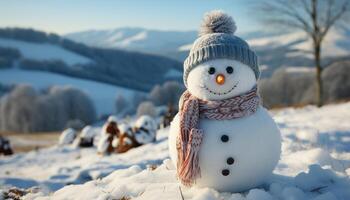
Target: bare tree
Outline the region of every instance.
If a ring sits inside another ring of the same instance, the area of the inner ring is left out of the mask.
[[[341,21],[348,17],[350,6],[350,0],[266,0],[258,4],[259,5],[257,10],[260,11],[264,19],[269,23],[281,25],[291,28],[299,29],[305,32],[308,37],[312,39],[313,56],[316,69],[317,95],[317,104],[319,107],[323,105],[323,94],[321,74],[322,70],[321,59],[322,43],[325,37],[331,28],[336,25],[339,25]]]

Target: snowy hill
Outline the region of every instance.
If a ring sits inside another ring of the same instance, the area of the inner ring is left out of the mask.
[[[158,131],[156,143],[145,145],[123,154],[102,157],[96,153],[96,149],[75,149],[71,147],[53,147],[5,158],[0,160],[0,187],[0,196],[2,190],[6,192],[8,187],[32,188],[23,199],[162,199],[198,199],[243,200],[289,200],[293,199],[302,200],[341,200],[350,199],[350,125],[347,121],[350,117],[350,103],[328,105],[319,109],[312,106],[297,109],[291,108],[276,110],[271,113],[281,129],[282,139],[282,155],[272,177],[263,186],[241,193],[221,193],[209,188],[194,188],[190,189],[180,185],[176,179],[174,167],[168,158],[168,129],[162,129]]]
[[[27,59],[42,60],[61,60],[68,65],[83,64],[88,64],[93,61],[88,58],[80,55],[76,53],[65,49],[59,46],[54,45],[45,43],[44,44],[21,41],[17,40],[0,38],[0,47],[4,47],[18,49],[23,57]]]
[[[38,31],[30,29],[10,28],[0,29],[0,68],[8,68],[15,67],[28,70],[48,71],[73,77],[101,82],[135,90],[148,91],[152,89],[156,84],[160,84],[170,80],[176,80],[181,81],[182,77],[181,75],[182,67],[180,62],[161,56],[114,49],[102,49],[89,47],[61,37],[57,35]]]
[[[37,89],[44,89],[50,86],[62,86],[69,85],[79,89],[86,93],[92,100],[99,115],[104,114],[109,114],[114,112],[114,106],[117,95],[121,95],[127,99],[131,99],[136,91],[134,90],[103,83],[89,80],[70,77],[54,73],[49,72],[37,71],[33,71],[17,69],[5,69],[0,71],[0,83],[7,84],[28,84],[32,86]]]
[[[92,46],[96,46],[106,48],[113,48],[131,50],[157,54],[167,56],[178,60],[182,62],[187,56],[193,42],[197,37],[196,31],[184,32],[171,32],[150,30],[138,28],[121,28],[116,30],[87,31],[67,34],[66,37],[79,42]],[[308,67],[313,66],[311,42],[302,32],[286,33],[252,32],[242,33],[237,35],[247,40],[247,41],[257,53],[260,59],[260,63],[265,66],[263,76],[270,76],[275,69],[282,66],[303,67]],[[339,30],[331,29],[326,38],[323,45],[323,49],[322,53],[325,59],[324,64],[334,59],[342,59],[350,56],[350,30]]]

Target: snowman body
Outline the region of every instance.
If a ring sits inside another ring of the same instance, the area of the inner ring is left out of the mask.
[[[257,111],[252,115],[238,119],[226,120],[217,120],[201,119],[199,125],[200,129],[204,130],[204,135],[199,154],[199,161],[201,172],[201,177],[197,179],[195,185],[201,187],[208,187],[213,188],[219,191],[234,192],[239,192],[262,184],[271,173],[280,158],[281,140],[279,131],[276,125],[268,113],[263,107],[259,107]],[[171,125],[169,137],[169,143],[170,157],[176,166],[177,161],[176,138],[180,129],[179,114],[174,119]]]
[[[224,120],[216,120],[200,118],[198,128],[203,130],[203,138],[199,152],[199,163],[201,176],[195,180],[194,186],[214,188],[219,191],[226,192],[240,192],[257,186],[265,182],[272,172],[280,158],[281,148],[281,136],[278,128],[266,109],[259,105],[256,112],[250,115],[239,118]],[[247,92],[257,85],[256,78],[253,71],[246,65],[240,62],[230,59],[215,59],[203,63],[192,69],[188,76],[187,83],[187,89],[191,94],[199,99],[211,101],[227,99],[243,94]],[[169,151],[171,159],[176,167],[177,165],[177,151],[176,146],[177,138],[180,132],[180,115],[177,114],[171,124],[169,136]]]

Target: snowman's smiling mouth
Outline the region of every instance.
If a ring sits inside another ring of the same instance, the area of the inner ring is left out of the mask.
[[[227,91],[225,92],[217,92],[213,91],[210,89],[209,89],[205,84],[203,88],[204,88],[211,93],[217,95],[225,95],[229,93],[234,90],[237,86],[239,82],[237,82],[237,83],[233,85],[234,86]]]

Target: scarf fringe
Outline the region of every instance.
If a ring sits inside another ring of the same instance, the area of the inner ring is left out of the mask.
[[[182,183],[187,186],[191,186],[195,181],[198,177],[199,179],[201,175],[199,164],[199,155],[200,145],[202,141],[203,135],[203,131],[198,129],[192,129],[190,135],[190,141],[187,145],[186,150],[187,148],[187,153],[185,159],[183,159],[178,172],[179,178],[180,178]]]

